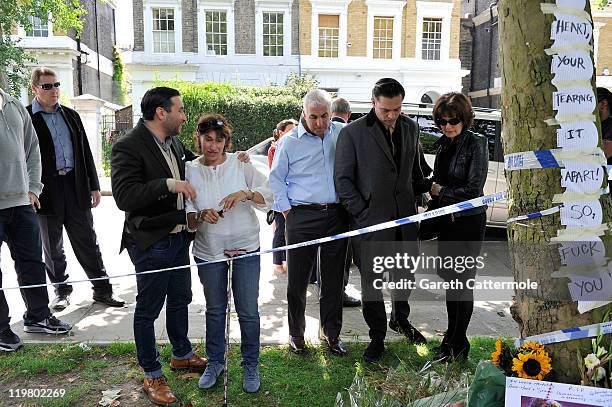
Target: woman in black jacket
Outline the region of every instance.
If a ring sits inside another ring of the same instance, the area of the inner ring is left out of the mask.
[[[482,196],[488,169],[488,151],[486,138],[468,130],[472,124],[474,116],[471,104],[466,96],[460,93],[451,92],[440,97],[434,106],[433,115],[435,122],[444,134],[436,143],[438,147],[434,168],[433,182],[430,192],[436,207],[442,207]],[[470,348],[466,333],[473,311],[474,300],[473,289],[467,288],[465,283],[476,276],[476,267],[462,267],[457,260],[455,269],[442,267],[438,268],[438,274],[447,282],[455,281],[463,284],[461,288],[446,290],[446,303],[448,318],[448,327],[441,346],[436,351],[436,359],[466,359]],[[478,257],[484,237],[486,224],[486,205],[442,217],[437,220],[438,254],[442,257],[451,256],[458,260],[466,256]]]

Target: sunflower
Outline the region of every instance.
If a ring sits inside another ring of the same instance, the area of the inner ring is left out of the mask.
[[[531,351],[540,352],[544,352],[545,349],[544,346],[537,342],[533,342],[529,341],[528,342],[524,342],[521,346],[521,351],[527,351],[527,353]]]
[[[517,373],[518,377],[526,379],[530,379],[541,380],[552,370],[551,365],[551,360],[547,352],[544,351],[540,352],[532,351],[528,353],[518,353],[516,357],[513,360],[512,370]]]
[[[495,344],[495,351],[491,353],[491,360],[494,365],[498,365],[499,367],[500,362],[500,358],[502,354],[502,349],[503,343],[501,339],[497,339],[496,343]]]

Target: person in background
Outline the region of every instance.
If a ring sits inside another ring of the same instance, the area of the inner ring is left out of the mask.
[[[235,154],[230,153],[232,129],[226,118],[218,114],[204,114],[199,119],[193,141],[202,157],[187,164],[186,169],[186,180],[193,185],[197,193],[197,197],[188,201],[186,207],[189,230],[197,230],[193,246],[194,261],[198,264],[198,273],[203,286],[206,302],[206,349],[208,357],[208,365],[199,382],[199,387],[205,389],[213,387],[224,370],[225,326],[227,304],[228,262],[224,261],[207,264],[201,263],[224,260],[238,253],[251,253],[259,251],[259,222],[253,208],[264,210],[271,205],[272,195],[265,175],[256,170],[252,164],[241,162]],[[257,392],[261,386],[258,366],[260,341],[260,319],[258,307],[260,256],[253,256],[234,260],[231,286],[241,331],[241,346],[243,373],[243,390],[248,393]]]
[[[343,123],[345,124],[349,122],[351,115],[351,110],[350,103],[346,99],[342,98],[337,98],[333,100],[331,110],[332,110],[331,115],[331,121],[336,122]]]
[[[293,119],[287,119],[278,123],[273,132],[273,140],[268,152],[268,160],[269,166],[271,169],[278,141],[287,133],[294,129],[297,125],[297,121]],[[286,245],[285,234],[285,219],[282,213],[274,211],[273,234],[272,248],[282,247]],[[286,251],[273,252],[273,261],[275,274],[284,274],[286,271]]]
[[[142,120],[113,146],[111,160],[112,173],[111,180],[113,195],[119,209],[126,212],[120,251],[126,247],[136,272],[137,292],[134,316],[134,337],[138,362],[145,375],[143,389],[150,401],[159,405],[166,405],[179,402],[166,381],[156,346],[154,324],[162,309],[166,304],[166,330],[172,347],[171,370],[195,372],[204,372],[207,361],[195,354],[188,336],[188,306],[192,299],[191,276],[189,265],[189,239],[186,229],[185,199],[195,199],[196,192],[192,185],[185,180],[185,163],[196,158],[194,154],[186,148],[177,136],[186,120],[183,103],[178,90],[166,87],[158,87],[147,90],[141,102]],[[171,268],[164,272],[145,274],[140,273],[150,270]]]
[[[37,211],[41,231],[47,275],[52,283],[61,283],[54,286],[56,296],[51,304],[51,308],[59,311],[65,309],[69,304],[69,297],[73,289],[71,285],[63,282],[68,280],[66,257],[64,253],[63,233],[65,229],[76,257],[88,278],[97,278],[108,277],[104,264],[93,223],[92,208],[96,208],[101,200],[100,186],[88,138],[80,117],[76,111],[59,103],[60,85],[55,71],[44,67],[35,67],[32,72],[32,91],[35,97],[27,109],[32,118],[32,122],[39,140],[42,164],[42,181],[44,185],[40,198],[41,206]],[[113,307],[123,307],[125,303],[122,299],[114,296],[112,286],[107,278],[93,281],[93,301]]]
[[[610,115],[610,109],[612,109],[612,92],[606,88],[602,87],[597,87],[597,104],[601,122],[601,130],[605,155],[608,160],[608,165],[612,165],[612,118]]]
[[[39,197],[43,188],[41,181],[41,160],[38,141],[29,115],[21,103],[0,89],[0,171],[2,178],[0,185],[0,245],[6,240],[14,262],[19,285],[32,285],[45,284],[45,266],[42,260],[42,245],[38,221],[35,212],[40,206]],[[46,286],[20,290],[25,303],[26,309],[23,319],[24,331],[31,333],[66,334],[73,328],[52,315],[48,305],[49,300]],[[11,330],[9,310],[4,291],[0,290],[0,351],[11,352],[22,347],[22,340]],[[2,282],[0,271],[0,288]]]
[[[436,143],[437,151],[430,193],[435,203],[433,207],[441,207],[461,202],[482,196],[488,170],[488,150],[486,138],[469,130],[473,122],[474,114],[469,99],[461,93],[452,92],[441,96],[436,102],[433,109],[433,117],[436,124],[444,134]],[[475,277],[477,267],[473,266],[460,273],[452,269],[439,268],[438,273],[446,282],[459,281],[463,282],[464,289],[446,289],[446,302],[448,325],[441,346],[436,349],[435,359],[445,360],[467,359],[470,347],[466,332],[473,312],[474,302],[473,289],[465,288],[465,282]],[[481,206],[441,217],[437,221],[438,245],[438,255],[443,258],[447,256],[468,256],[477,257],[480,251],[486,228],[486,206]]]

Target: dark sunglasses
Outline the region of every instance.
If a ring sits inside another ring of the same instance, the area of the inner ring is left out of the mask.
[[[50,90],[53,88],[59,88],[60,86],[60,82],[56,82],[54,83],[47,83],[39,85],[37,86],[40,88],[46,91]]]
[[[198,124],[198,131],[200,134],[204,134],[206,132],[210,129],[217,128],[222,128],[225,124],[224,120],[218,119],[211,119],[213,120],[206,121]]]
[[[461,123],[461,119],[455,118],[447,120],[440,118],[435,121],[437,125],[441,127],[446,125],[449,124],[454,126],[460,123]]]

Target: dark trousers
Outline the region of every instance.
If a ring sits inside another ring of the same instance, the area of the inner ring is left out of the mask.
[[[445,217],[438,233],[438,256],[478,256],[484,238],[486,226],[486,213],[452,218]],[[454,352],[457,353],[470,346],[466,335],[474,307],[474,300],[473,289],[463,288],[464,289],[446,290],[446,304],[448,319],[447,331],[443,340],[443,344]],[[446,281],[458,280],[464,282],[476,276],[476,268],[472,267],[459,274],[452,270],[438,270],[439,275]]]
[[[17,281],[20,286],[27,285],[46,284],[43,260],[39,226],[34,209],[29,205],[4,209],[0,210],[0,246],[3,241],[7,241],[10,252],[15,264],[15,270],[17,274]],[[49,300],[46,286],[37,288],[21,289],[21,294],[26,306],[26,312],[23,320],[40,321],[51,315],[48,305]],[[0,291],[0,331],[9,327],[10,318],[8,306],[5,296],[4,291]],[[0,270],[0,288],[2,285],[2,274]]]
[[[172,345],[173,356],[181,358],[192,352],[192,347],[188,337],[188,305],[192,299],[190,268],[186,267],[179,269],[149,274],[137,275],[137,289],[136,304],[134,316],[134,337],[137,350],[138,362],[148,377],[159,377],[161,373],[161,365],[156,347],[154,324],[166,301],[166,327],[169,339]],[[149,270],[175,267],[189,264],[189,243],[186,231],[175,235],[169,235],[154,244],[146,250],[141,250],[134,244],[128,244],[127,249],[137,274]]]
[[[285,234],[285,219],[283,213],[279,212],[274,212],[274,216],[275,228],[273,238],[272,247],[274,248],[281,247],[286,245]],[[273,265],[282,265],[283,262],[286,261],[286,251],[279,251],[273,253]]]
[[[329,337],[338,337],[342,326],[342,305],[343,279],[346,250],[346,239],[320,244],[320,258],[318,262],[318,273],[320,285],[320,321],[324,334]],[[317,260],[318,246],[309,246],[288,251],[287,255],[288,277],[287,293],[289,330],[291,336],[303,337],[305,329],[305,318],[306,296],[309,279],[314,265]],[[293,244],[345,232],[348,228],[348,221],[346,212],[340,207],[324,210],[316,210],[293,207],[289,212],[286,221],[286,236],[288,244]]]
[[[387,330],[387,317],[383,294],[381,290],[374,288],[374,280],[381,277],[373,272],[372,264],[365,264],[362,261],[362,245],[368,244],[368,241],[374,241],[380,239],[375,232],[351,239],[354,252],[354,259],[361,275],[362,297],[362,312],[365,320],[369,328],[369,336],[371,340],[382,341],[385,339]],[[410,293],[408,290],[391,290],[391,301],[392,305],[391,318],[401,323],[408,322],[408,318],[410,313],[410,306],[408,302],[408,298]],[[394,280],[398,280],[403,277],[414,279],[413,274],[406,275],[391,276]],[[402,239],[399,228],[395,228],[395,241],[401,241]]]
[[[61,283],[70,279],[66,273],[67,263],[64,251],[63,230],[65,228],[76,258],[84,270],[88,278],[97,278],[107,276],[97,239],[93,226],[93,220],[91,209],[82,209],[76,206],[77,201],[74,184],[74,171],[70,171],[67,175],[56,177],[58,195],[55,203],[55,215],[39,215],[40,226],[47,274],[52,283]],[[92,282],[95,295],[106,295],[112,292],[112,287],[109,280],[97,280]],[[68,284],[55,285],[56,294],[70,294],[74,288]]]

